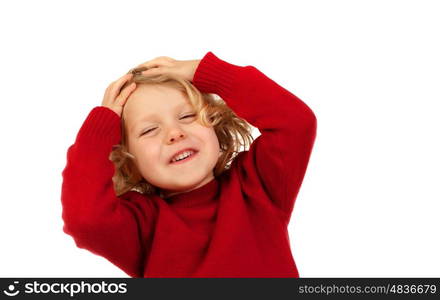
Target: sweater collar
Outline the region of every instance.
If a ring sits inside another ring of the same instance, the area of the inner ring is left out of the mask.
[[[219,187],[220,185],[218,179],[214,177],[211,181],[200,187],[196,189],[192,190],[188,192],[181,193],[167,197],[168,198],[163,198],[166,202],[172,205],[184,206],[185,207],[196,205],[202,203],[213,202],[218,195],[219,191]]]

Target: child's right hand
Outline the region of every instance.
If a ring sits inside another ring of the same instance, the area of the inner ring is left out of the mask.
[[[117,80],[111,83],[107,88],[101,105],[108,108],[112,110],[120,117],[122,113],[123,108],[130,94],[135,90],[136,86],[135,82],[125,87],[121,92],[120,89],[125,83],[132,78],[133,74],[130,73],[123,76]]]

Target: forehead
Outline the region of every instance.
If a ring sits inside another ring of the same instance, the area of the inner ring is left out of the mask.
[[[191,105],[187,97],[183,92],[172,87],[161,85],[162,86],[154,85],[138,84],[134,92],[129,97],[124,105],[123,116],[129,126],[133,126],[140,121],[151,119],[157,115],[160,115],[172,112],[176,110],[187,108],[191,108]]]

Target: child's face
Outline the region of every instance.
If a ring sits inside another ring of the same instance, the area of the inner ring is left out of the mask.
[[[143,84],[138,84],[136,89],[130,96],[124,106],[123,113],[127,135],[128,151],[135,156],[135,162],[141,174],[148,182],[161,189],[165,195],[175,194],[192,190],[201,186],[214,179],[213,170],[218,160],[220,153],[219,143],[213,127],[205,127],[196,121],[196,116],[192,117],[195,112],[185,95],[173,88],[165,86],[150,86]],[[187,148],[198,150],[193,156],[177,164],[169,162],[177,152]],[[146,133],[149,129],[154,129]]]

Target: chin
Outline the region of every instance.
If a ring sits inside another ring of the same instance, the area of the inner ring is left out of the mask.
[[[171,185],[167,185],[164,189],[169,191],[178,192],[184,192],[190,189],[193,189],[197,187],[206,177],[206,175],[194,174],[191,176],[184,174],[183,174],[177,178],[173,178],[172,183]]]
[[[173,182],[173,185],[170,189],[177,192],[178,191],[185,191],[187,190],[195,187],[200,183],[201,179],[199,180],[193,180],[187,179],[189,180],[184,180],[177,182]]]

